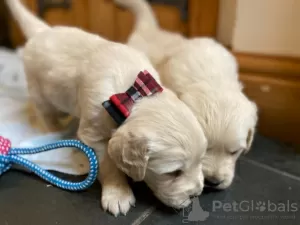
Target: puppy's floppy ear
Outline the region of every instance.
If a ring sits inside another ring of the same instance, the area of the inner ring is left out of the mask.
[[[110,157],[115,163],[118,168],[130,177],[135,181],[142,181],[145,176],[147,165],[149,157],[147,155],[148,148],[147,147],[146,139],[138,138],[133,133],[121,131],[118,130],[113,136],[110,140],[108,144],[108,153]]]
[[[255,128],[258,120],[257,111],[258,110],[256,105],[255,103],[251,101],[250,104],[251,102],[252,108],[252,129],[251,127],[248,131],[246,142],[246,146],[247,145],[245,150],[244,153],[244,154],[248,153],[251,148],[253,141],[255,132]]]
[[[248,153],[251,148],[254,136],[254,129],[249,129],[248,132],[246,142],[247,146],[244,152],[244,154]]]

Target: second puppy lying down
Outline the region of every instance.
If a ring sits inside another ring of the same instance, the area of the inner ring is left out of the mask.
[[[179,98],[188,105],[197,118],[203,129],[208,142],[208,147],[207,152],[203,161],[203,170],[207,185],[219,189],[224,189],[230,186],[234,177],[236,161],[241,154],[250,150],[257,120],[257,110],[256,105],[247,98],[242,91],[242,86],[238,80],[238,75],[237,64],[232,54],[221,45],[212,39],[206,38],[198,38],[188,39],[179,34],[166,31],[160,28],[150,5],[144,0],[113,0],[117,3],[131,10],[134,14],[136,18],[135,28],[128,41],[128,45],[144,52],[155,66],[158,70],[164,84],[176,93]]]
[[[154,78],[158,84],[162,86],[158,74],[144,54],[124,45],[108,41],[100,37],[75,28],[65,27],[50,27],[27,11],[18,0],[6,0],[14,16],[28,39],[23,51],[24,63],[28,84],[31,99],[35,105],[37,113],[43,120],[46,126],[52,129],[59,129],[59,118],[67,113],[80,119],[78,136],[86,144],[94,148],[96,152],[101,150],[104,143],[109,140],[107,150],[100,167],[100,180],[102,184],[102,204],[104,208],[116,215],[120,212],[126,214],[135,199],[126,179],[124,172],[136,181],[144,180],[159,199],[168,205],[177,208],[184,207],[189,204],[191,195],[198,195],[202,192],[203,184],[201,161],[204,155],[207,144],[202,129],[190,109],[179,100],[171,91],[164,87],[163,91],[142,98],[134,104],[128,117],[119,128],[101,104],[107,100],[113,95],[124,92],[133,85],[140,71],[147,70]]]

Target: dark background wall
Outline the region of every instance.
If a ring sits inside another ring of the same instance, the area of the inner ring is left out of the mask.
[[[153,3],[158,3],[162,4],[171,5],[176,7],[180,10],[181,14],[183,20],[185,20],[187,19],[188,7],[188,0],[148,0],[148,2]]]
[[[10,47],[9,35],[8,28],[8,13],[7,9],[3,0],[1,0],[0,3],[0,46],[3,46]]]

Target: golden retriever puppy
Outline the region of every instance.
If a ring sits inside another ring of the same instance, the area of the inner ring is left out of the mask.
[[[106,149],[100,167],[99,176],[102,187],[102,207],[115,215],[121,213],[126,214],[135,201],[134,195],[126,180],[126,174],[135,181],[145,181],[159,199],[167,205],[178,208],[184,207],[190,203],[190,196],[200,194],[204,185],[201,161],[204,157],[207,144],[203,131],[196,118],[191,111],[173,92],[162,86],[157,72],[144,54],[125,45],[108,41],[96,35],[88,33],[76,28],[66,27],[50,27],[32,14],[17,0],[7,0],[6,2],[28,40],[23,50],[23,57],[29,92],[37,114],[44,122],[46,127],[52,130],[60,129],[60,119],[67,114],[79,119],[78,137],[86,144],[94,148],[99,156],[102,149]],[[121,99],[119,103],[114,101],[120,92],[126,96],[126,102]],[[116,114],[111,113],[108,109],[114,109]],[[108,103],[112,108],[105,108]],[[118,117],[123,120],[118,124]],[[124,107],[128,107],[126,111],[122,111]]]
[[[209,38],[200,38],[188,39],[179,34],[169,32],[161,29],[158,24],[150,5],[145,0],[114,0],[117,4],[130,10],[134,13],[136,20],[134,30],[130,36],[128,41],[128,45],[144,52],[159,71],[163,84],[173,90],[182,101],[192,109],[203,129],[208,142],[208,148],[203,163],[203,169],[206,185],[219,189],[224,189],[230,186],[234,177],[236,161],[242,153],[246,153],[250,149],[257,121],[257,110],[256,105],[245,96],[242,91],[242,86],[238,80],[238,70],[236,61],[232,54],[214,40]]]

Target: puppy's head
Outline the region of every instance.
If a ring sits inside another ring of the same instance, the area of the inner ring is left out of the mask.
[[[208,143],[208,148],[203,163],[203,171],[205,178],[205,185],[218,189],[224,189],[230,186],[233,180],[235,172],[235,164],[240,155],[249,151],[253,140],[253,136],[255,132],[255,128],[257,120],[257,108],[255,104],[249,100],[246,97],[239,88],[229,88],[225,90],[212,88],[204,85],[193,85],[187,93],[182,95],[181,99],[190,107],[197,117],[204,130]]]
[[[207,145],[207,141],[201,128],[195,117],[188,107],[184,104],[172,93],[166,90],[164,92],[148,98],[143,99],[134,106],[130,116],[126,120],[115,132],[109,142],[108,153],[119,169],[125,173],[135,181],[145,181],[159,199],[167,205],[178,208],[184,207],[190,203],[190,196],[199,195],[202,191],[204,184],[204,180],[201,161],[203,159]]]

